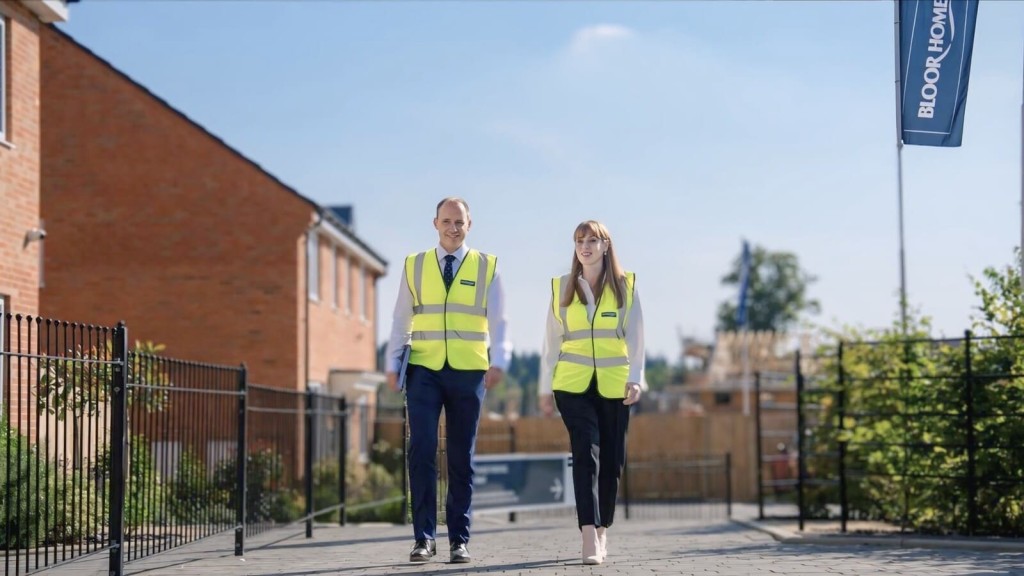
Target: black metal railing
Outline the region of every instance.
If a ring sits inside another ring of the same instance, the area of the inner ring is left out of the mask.
[[[112,508],[108,492],[96,488],[104,482],[100,453],[111,445],[108,378],[116,364],[113,347],[117,332],[115,328],[83,325],[8,314],[0,316],[0,379],[3,385],[2,448],[0,479],[3,483],[2,508],[5,574],[20,574],[109,548],[107,524]],[[31,389],[23,384],[30,382],[37,384]]]
[[[245,393],[242,383],[243,371],[238,367],[189,362],[132,351],[127,354],[127,382],[125,434],[127,461],[124,484],[108,479],[111,502],[124,501],[123,530],[124,562],[138,559],[233,528],[236,522],[235,505],[232,499],[238,488],[237,459],[238,402]],[[117,435],[112,435],[112,445],[117,445]],[[113,452],[109,461],[117,462]]]
[[[685,457],[649,455],[641,457],[627,457],[620,486],[619,504],[624,508],[624,518],[629,519],[729,519],[732,515],[732,464],[731,453],[720,455],[690,456]]]
[[[833,351],[814,357],[812,370],[797,360],[799,454],[798,498],[801,529],[806,519],[834,518],[844,532],[850,520],[875,520],[889,523],[904,532],[1012,536],[1024,536],[1024,467],[1024,371],[1019,365],[1024,338],[1010,336],[978,338],[967,331],[962,339],[914,339],[839,343]]]
[[[758,489],[758,515],[759,519],[772,518],[796,518],[798,437],[796,419],[797,409],[794,379],[792,374],[778,374],[755,372],[754,377],[755,400],[756,460],[756,473]],[[785,392],[792,391],[792,397]]]
[[[26,573],[98,552],[109,552],[109,575],[121,575],[125,563],[234,528],[236,555],[244,553],[245,537],[282,524],[304,522],[309,537],[314,519],[344,521],[348,411],[343,398],[248,384],[246,367],[197,363],[160,357],[158,348],[144,343],[129,351],[126,328],[81,325],[7,313],[0,315],[0,377],[3,404],[0,445],[0,499],[5,575]]]

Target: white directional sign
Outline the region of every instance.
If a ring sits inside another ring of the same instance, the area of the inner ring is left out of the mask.
[[[475,472],[473,502],[474,511],[485,512],[506,512],[574,506],[574,496],[571,475],[570,458],[569,454],[497,454],[497,455],[477,455],[474,460]]]

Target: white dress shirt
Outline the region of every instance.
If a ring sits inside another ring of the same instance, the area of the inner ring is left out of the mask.
[[[645,349],[644,344],[643,314],[638,291],[634,285],[633,303],[626,315],[624,328],[626,333],[627,358],[629,363],[629,372],[627,382],[634,382],[640,384],[642,390],[647,391],[647,384],[644,377]],[[554,313],[553,306],[559,304],[552,299],[548,307],[545,336],[540,357],[540,370],[538,386],[538,394],[542,396],[552,393],[552,381],[560,350],[564,328]],[[584,294],[588,320],[592,323],[596,308],[595,299],[589,283],[580,275],[577,280]]]
[[[490,354],[490,365],[506,372],[511,358],[511,344],[506,340],[507,322],[504,308],[503,291],[497,265],[487,293],[487,313]],[[387,372],[398,372],[400,368],[402,348],[411,342],[411,335],[413,310],[413,299],[403,259],[403,272],[393,315],[392,329],[385,355],[387,364],[385,368]],[[469,250],[464,243],[459,249],[454,252],[453,273],[456,274]],[[450,254],[439,244],[435,249],[439,268],[443,270],[445,256]]]

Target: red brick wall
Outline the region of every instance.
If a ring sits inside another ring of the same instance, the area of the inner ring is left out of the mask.
[[[223,144],[60,33],[47,27],[42,35],[42,205],[47,227],[46,287],[41,296],[41,309],[50,317],[110,325],[124,319],[129,329],[129,340],[151,340],[166,344],[168,356],[226,364],[248,363],[251,382],[286,388],[300,388],[302,320],[295,313],[302,300],[303,233],[311,218],[312,206]]]
[[[310,379],[327,384],[329,370],[336,369],[375,371],[376,365],[377,316],[375,312],[375,273],[367,266],[361,275],[358,258],[354,260],[341,246],[337,248],[336,257],[327,236],[321,236],[319,253],[320,271],[320,298],[310,304],[311,331],[310,346]],[[365,293],[368,301],[366,318],[362,317],[356,285],[361,281],[365,284]],[[330,277],[333,272],[337,275],[339,294],[336,308]],[[346,311],[346,298],[350,293],[352,298]],[[331,260],[337,258],[337,267],[332,267]]]
[[[2,2],[0,6],[0,18],[5,18],[7,37],[5,70],[7,110],[1,112],[6,114],[4,142],[0,142],[0,299],[4,299],[7,311],[37,316],[39,309],[39,274],[40,242],[35,242],[24,248],[23,243],[26,231],[39,225],[40,211],[40,120],[38,103],[39,93],[39,20],[18,3]],[[23,361],[7,361],[7,382],[3,394],[4,411],[13,425],[19,428],[34,441],[37,416],[22,384],[36,380],[34,365]],[[27,322],[22,322],[21,341],[5,343],[10,351],[35,352],[34,334],[29,336]],[[17,339],[18,329],[12,328],[11,340]]]
[[[7,22],[7,62],[6,93],[8,104],[6,130],[6,143],[0,142],[0,208],[0,297],[7,296],[9,311],[35,315],[38,311],[38,295],[40,244],[36,242],[23,249],[25,233],[39,224],[40,165],[39,68],[39,20],[18,3],[2,2],[0,6],[0,17],[5,17]]]

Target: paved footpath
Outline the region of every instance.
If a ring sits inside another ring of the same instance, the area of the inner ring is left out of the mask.
[[[455,565],[447,563],[447,542],[440,538],[438,558],[427,564],[411,564],[405,561],[411,545],[408,526],[319,526],[310,540],[305,538],[300,528],[280,529],[249,539],[244,558],[234,557],[229,533],[126,564],[125,573],[143,576],[218,575],[231,576],[307,575],[384,576],[471,574],[544,575],[606,574],[611,575],[689,574],[702,575],[848,575],[853,576],[915,574],[944,575],[1024,575],[1024,552],[892,548],[851,544],[827,546],[778,542],[766,533],[726,521],[622,520],[609,531],[610,558],[601,566],[582,566],[579,557],[578,533],[572,518],[526,520],[512,524],[498,517],[477,519],[470,550],[475,559],[469,564]],[[93,558],[50,569],[40,574],[79,576],[107,576],[104,558]]]

